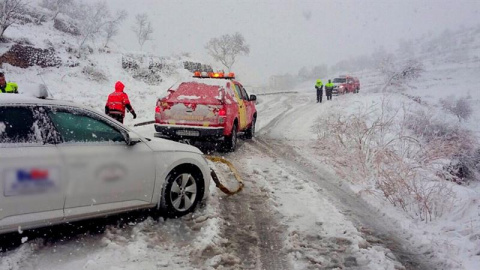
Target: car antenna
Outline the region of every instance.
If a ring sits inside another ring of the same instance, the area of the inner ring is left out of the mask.
[[[42,87],[41,85],[41,91],[42,89],[46,90],[46,91],[51,98],[54,98],[53,94],[50,91],[45,81],[44,80],[42,75],[38,69],[37,70],[37,74],[41,79],[43,83]]]

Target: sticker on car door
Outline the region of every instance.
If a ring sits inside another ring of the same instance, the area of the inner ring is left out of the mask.
[[[28,168],[6,169],[4,172],[4,196],[8,197],[8,196],[31,195],[41,194],[53,192],[58,192],[60,189],[60,170],[57,168],[52,167],[48,168]]]

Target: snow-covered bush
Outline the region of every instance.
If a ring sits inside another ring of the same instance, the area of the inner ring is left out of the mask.
[[[450,96],[444,99],[440,99],[440,103],[445,110],[451,113],[457,117],[459,121],[466,120],[470,117],[472,113],[472,109],[468,99],[467,97],[463,97],[455,98],[454,96]]]
[[[132,74],[133,78],[143,81],[148,84],[151,85],[156,85],[162,82],[162,77],[160,73],[149,69],[138,69],[137,71]]]
[[[82,69],[82,73],[86,75],[90,79],[98,82],[107,81],[108,79],[104,72],[97,68],[92,66],[86,66]]]
[[[435,174],[443,179],[458,183],[463,183],[476,178],[476,167],[478,163],[476,155],[475,146],[477,143],[473,134],[455,123],[448,122],[442,119],[438,119],[431,113],[421,110],[408,115],[405,125],[408,129],[412,131],[414,136],[422,141],[423,149],[424,149],[421,160],[422,164],[427,164],[442,161],[436,169]]]
[[[77,61],[72,59],[68,59],[64,62],[64,66],[70,67],[71,68],[79,66],[81,64]]]
[[[435,127],[411,131],[408,123],[415,127],[420,123],[413,120],[404,107],[394,108],[385,96],[380,103],[376,103],[360,108],[356,112],[347,114],[342,112],[334,111],[320,117],[315,128],[318,135],[318,141],[317,150],[327,164],[331,165],[339,176],[355,183],[362,183],[372,186],[367,191],[382,195],[389,202],[422,220],[429,221],[436,217],[441,216],[452,203],[454,196],[445,178],[439,176],[439,172],[445,172],[444,164],[448,164],[448,159],[453,157],[465,146],[461,142],[463,133],[449,136],[449,130],[442,126],[435,132]]]
[[[122,56],[122,68],[128,70],[135,70],[139,68],[140,67],[136,60],[132,57],[126,56]]]
[[[78,36],[81,34],[79,29],[73,23],[67,22],[63,20],[59,19],[54,19],[54,28],[60,31],[74,36]]]
[[[213,72],[213,70],[211,66],[210,65],[206,65],[201,63],[188,61],[184,61],[183,64],[185,69],[186,69],[192,72],[199,71],[204,72],[202,71],[209,72]]]
[[[162,78],[170,75],[176,72],[176,70],[182,62],[178,62],[176,65],[174,61],[167,61],[165,58],[130,54],[122,56],[122,68],[129,72],[133,78],[143,81],[148,84],[152,85],[156,85],[163,81]]]

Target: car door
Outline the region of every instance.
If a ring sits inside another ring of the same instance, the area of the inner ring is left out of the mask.
[[[0,106],[0,221],[0,233],[25,228],[45,225],[63,220],[64,214],[63,208],[65,197],[65,173],[62,159],[59,152],[54,143],[54,137],[45,125],[45,118],[42,108],[24,105],[20,106]]]
[[[243,95],[239,85],[237,83],[233,83],[234,87],[235,93],[237,100],[239,108],[239,125],[240,130],[244,130],[246,128],[247,124],[247,107],[245,103]]]
[[[353,92],[354,86],[354,82],[352,78],[347,78],[347,92]]]
[[[250,101],[250,98],[244,87],[240,84],[239,85],[240,89],[242,93],[242,95],[244,99],[244,103],[246,107],[247,123],[248,126],[252,121],[253,119],[254,109],[254,105],[253,101]]]
[[[66,189],[65,212],[65,218],[71,218],[83,215],[96,214],[100,215],[105,212],[120,211],[141,207],[151,203],[154,186],[155,170],[153,152],[143,141],[129,147],[126,142],[126,130],[121,126],[108,119],[90,111],[71,107],[58,107],[49,109],[48,114],[61,137],[61,142],[57,146],[68,168],[68,184]]]

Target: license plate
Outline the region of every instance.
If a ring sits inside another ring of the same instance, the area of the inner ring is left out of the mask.
[[[200,136],[199,131],[187,130],[179,130],[175,132],[177,133],[176,134],[180,136]]]

